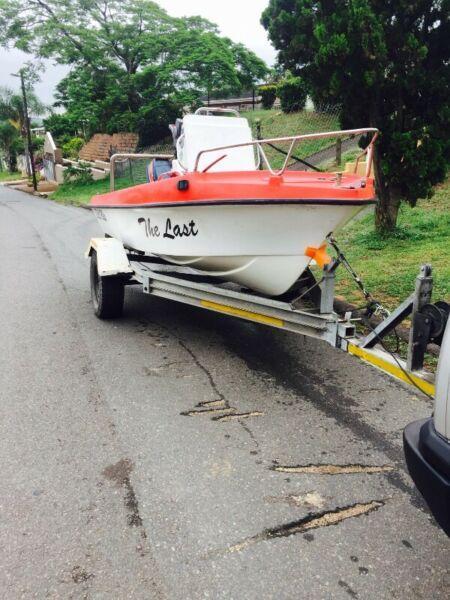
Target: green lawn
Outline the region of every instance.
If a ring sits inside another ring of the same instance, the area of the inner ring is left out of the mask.
[[[51,199],[62,203],[79,205],[87,204],[94,195],[106,193],[110,191],[110,183],[109,176],[105,179],[83,184],[79,183],[65,183],[59,186],[57,190],[51,194]],[[121,189],[135,185],[143,181],[135,181],[127,176],[116,179],[115,189]]]
[[[79,205],[82,204],[87,204],[93,195],[105,193],[109,190],[109,178],[85,184],[75,183],[67,183],[60,185],[56,191],[51,194],[51,199],[63,203]]]
[[[383,237],[377,234],[374,229],[374,215],[370,214],[350,223],[336,236],[339,244],[353,266],[374,296],[389,308],[393,308],[413,291],[415,278],[422,264],[431,263],[434,269],[434,300],[443,299],[450,300],[450,177],[444,184],[437,186],[435,194],[431,199],[419,201],[415,209],[402,203],[396,231],[389,236]],[[352,279],[340,267],[337,286],[337,294],[344,296],[348,301],[359,305],[364,303],[361,293],[357,289]]]
[[[7,171],[0,171],[0,182],[4,182],[13,181],[19,180],[23,178],[20,172],[17,172],[11,173]]]
[[[249,111],[241,114],[250,121],[254,137],[257,133],[257,120],[261,125],[261,137],[266,138],[286,137],[304,134],[338,130],[340,129],[337,113],[321,113],[305,110],[290,114],[286,114],[279,110],[266,110]],[[301,158],[305,158],[335,143],[335,139],[330,139],[305,141],[296,147],[294,154]],[[269,159],[275,168],[280,168],[284,161],[283,156],[275,150],[264,146]],[[288,145],[280,145],[285,151]]]

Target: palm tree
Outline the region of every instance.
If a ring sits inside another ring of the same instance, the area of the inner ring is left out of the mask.
[[[14,150],[12,131],[4,125],[13,126],[20,134],[23,140],[25,148],[27,148],[27,138],[26,119],[23,106],[22,96],[10,89],[4,86],[0,86],[0,122],[3,121],[2,130],[2,134],[0,137],[0,145],[9,159],[10,169],[15,165],[15,156],[13,151],[13,158],[10,152]],[[27,99],[29,112],[36,116],[43,114],[46,110],[45,106],[37,97],[32,90],[27,89]]]
[[[14,173],[17,169],[17,156],[20,144],[20,137],[17,128],[7,121],[0,122],[0,147],[3,152],[10,173]]]

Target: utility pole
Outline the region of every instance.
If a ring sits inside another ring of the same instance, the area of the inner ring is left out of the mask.
[[[37,182],[35,169],[30,126],[30,121],[28,113],[28,109],[23,69],[21,69],[18,74],[11,74],[14,76],[20,78],[21,82],[21,87],[23,102],[23,108],[25,124],[27,139],[27,152],[30,162],[31,170],[32,174],[33,188],[36,193],[37,189]]]

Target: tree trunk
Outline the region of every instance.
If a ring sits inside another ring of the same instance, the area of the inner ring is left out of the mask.
[[[380,233],[385,233],[395,230],[401,199],[398,190],[387,184],[386,179],[381,169],[380,161],[375,150],[374,165],[376,188],[378,199],[375,214],[375,222],[376,230]]]
[[[400,204],[400,198],[394,191],[387,189],[382,190],[380,188],[377,193],[378,195],[378,200],[375,213],[375,222],[376,230],[380,233],[384,233],[392,231],[396,228],[397,220]]]
[[[16,152],[10,152],[8,158],[8,169],[11,174],[17,171],[17,157],[15,153]]]

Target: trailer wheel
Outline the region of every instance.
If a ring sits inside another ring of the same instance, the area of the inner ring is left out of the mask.
[[[111,276],[103,277],[98,275],[97,254],[94,249],[91,254],[90,273],[91,294],[95,315],[101,319],[109,319],[122,317],[124,301],[124,280],[119,276]]]

